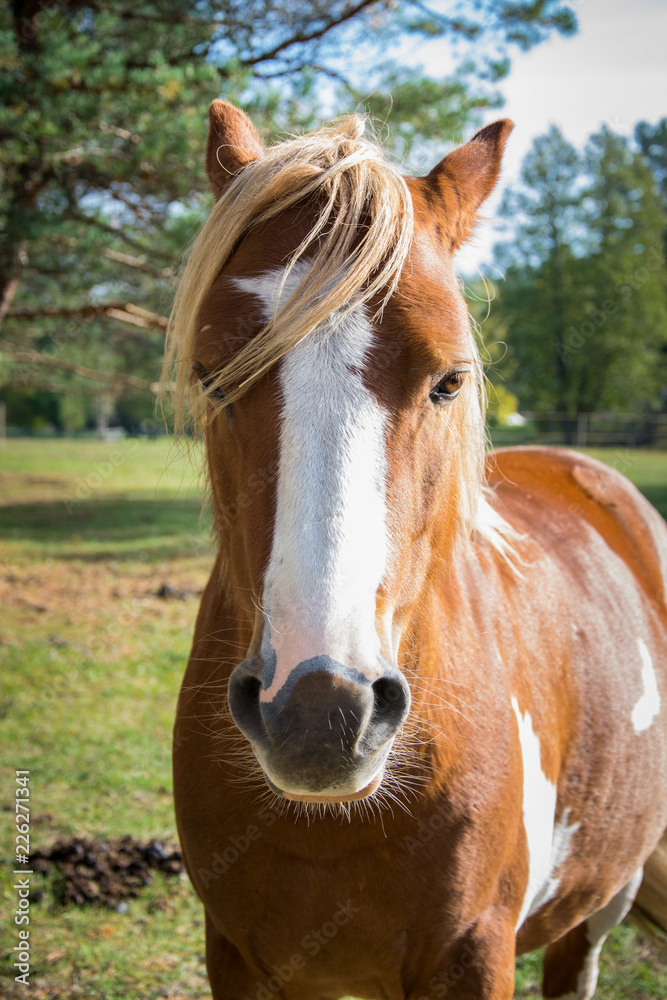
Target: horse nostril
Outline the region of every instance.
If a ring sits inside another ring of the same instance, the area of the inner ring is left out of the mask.
[[[397,680],[390,678],[381,678],[373,683],[374,701],[374,711],[377,716],[382,717],[403,715],[407,708],[407,696],[403,685]]]
[[[233,671],[229,681],[228,696],[229,707],[234,720],[241,730],[250,738],[261,726],[259,695],[261,688],[261,681],[256,673],[256,664],[246,661]]]
[[[409,711],[410,697],[409,688],[404,678],[400,676],[385,676],[375,681],[372,685],[374,703],[372,717],[366,740],[367,744],[372,748],[376,748],[382,745],[395,736],[397,732],[403,724]]]
[[[240,697],[246,700],[247,703],[252,705],[259,700],[259,693],[261,689],[261,681],[257,678],[253,676],[248,676],[240,682],[238,690]]]

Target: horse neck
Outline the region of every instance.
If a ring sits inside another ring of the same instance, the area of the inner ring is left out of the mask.
[[[440,741],[442,732],[450,732],[449,739],[457,742],[453,734],[461,734],[466,738],[474,738],[476,706],[502,669],[491,629],[481,626],[479,621],[491,622],[492,610],[485,607],[485,592],[479,581],[480,573],[492,588],[498,556],[490,545],[482,541],[460,539],[447,558],[438,553],[404,627],[399,664],[410,684],[413,700],[412,715],[421,718],[422,738],[428,740],[434,738],[441,747],[439,752],[447,754],[448,740]],[[480,566],[480,554],[484,557]]]

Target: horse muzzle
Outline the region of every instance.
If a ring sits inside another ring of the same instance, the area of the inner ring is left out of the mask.
[[[406,719],[410,703],[409,686],[398,670],[387,666],[378,679],[371,681],[364,675],[324,655],[299,663],[270,701],[262,699],[264,664],[257,659],[248,659],[235,668],[230,678],[228,696],[232,718],[249,741],[272,791],[287,798],[303,801],[350,801],[366,797],[374,792],[381,782],[384,765],[394,738]]]

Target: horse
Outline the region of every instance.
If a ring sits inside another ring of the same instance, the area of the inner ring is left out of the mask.
[[[453,262],[495,184],[511,122],[502,120],[483,128],[422,177],[404,177],[364,133],[364,117],[355,114],[267,147],[245,113],[218,100],[210,107],[206,167],[216,204],[191,250],[175,303],[166,351],[178,427],[190,422],[204,435],[217,556],[201,605],[177,711],[174,739],[175,806],[185,865],[205,911],[207,968],[214,1000],[338,1000],[342,995],[373,1000],[511,1000],[516,955],[544,947],[543,996],[581,1000],[594,995],[601,944],[630,908],[648,859],[667,827],[667,528],[657,512],[620,473],[574,451],[521,446],[487,453],[483,366]]]

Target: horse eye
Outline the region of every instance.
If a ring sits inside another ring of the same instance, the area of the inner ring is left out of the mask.
[[[446,400],[452,400],[458,395],[467,371],[455,371],[447,374],[435,387],[430,394],[431,401],[437,403]]]
[[[226,395],[225,391],[220,387],[213,389],[209,388],[214,380],[214,376],[210,374],[204,366],[196,361],[191,364],[191,369],[197,376],[199,382],[203,390],[209,399],[220,402],[223,401]]]

